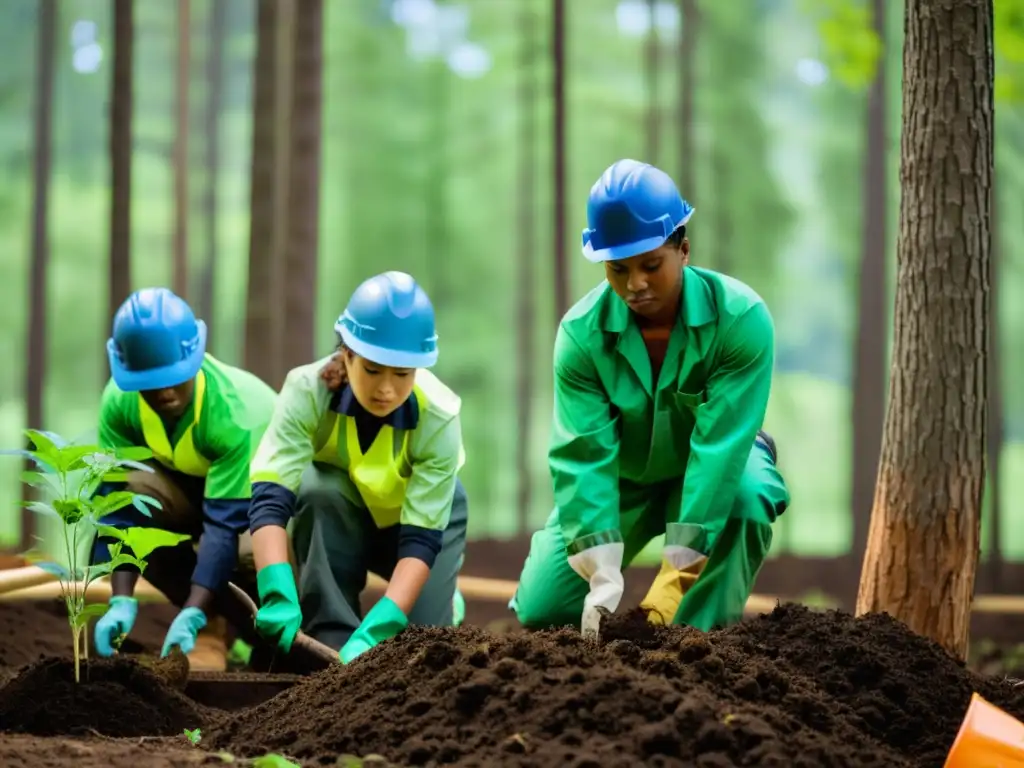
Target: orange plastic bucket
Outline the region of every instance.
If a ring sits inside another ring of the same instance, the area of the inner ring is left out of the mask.
[[[944,768],[1024,768],[1024,723],[974,693],[958,734],[944,764]]]

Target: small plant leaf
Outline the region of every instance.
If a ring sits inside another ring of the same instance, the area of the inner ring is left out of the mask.
[[[279,754],[273,753],[268,754],[254,759],[252,764],[254,768],[301,768],[300,765],[291,761]]]
[[[27,429],[24,433],[28,438],[36,449],[35,453],[44,461],[52,466],[58,466],[59,462],[57,460],[61,449],[51,437],[49,433],[33,429]]]
[[[35,566],[60,579],[67,580],[71,578],[71,573],[66,567],[58,563],[50,561],[43,561],[34,563]]]
[[[153,455],[151,450],[145,447],[122,447],[114,449],[113,453],[116,459],[120,461],[126,460],[140,462],[150,459]]]
[[[77,499],[55,499],[53,502],[54,509],[67,526],[72,526],[78,523],[85,516],[85,509],[81,501]]]
[[[162,509],[162,504],[156,499],[150,496],[143,494],[135,494],[132,503],[136,510],[147,517],[152,517],[152,512],[150,507],[157,510]]]
[[[86,627],[91,618],[97,618],[105,614],[108,608],[107,604],[95,603],[84,606],[72,620],[72,625],[77,628]]]
[[[113,538],[121,542],[125,542],[127,535],[126,530],[107,525],[100,524],[96,526],[97,534],[102,537],[106,537]]]
[[[192,538],[187,534],[179,534],[161,529],[144,527],[133,527],[125,530],[124,542],[126,546],[130,547],[137,559],[144,560],[154,550],[161,547],[172,546]]]
[[[194,746],[199,744],[202,737],[200,727],[195,729],[184,729],[184,735],[190,743]]]
[[[59,518],[60,516],[55,508],[50,504],[40,501],[24,501],[19,504],[24,507],[24,508],[37,514]]]

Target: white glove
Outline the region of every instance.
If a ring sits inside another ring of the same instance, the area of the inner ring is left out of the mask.
[[[622,597],[624,589],[624,581],[622,573],[623,543],[616,542],[596,546],[569,557],[569,563],[573,570],[589,583],[590,589],[585,599],[581,623],[581,632],[586,637],[597,638],[601,617],[615,611]]]
[[[707,556],[693,549],[676,545],[666,545],[663,549],[663,558],[674,568],[681,571],[706,560]]]

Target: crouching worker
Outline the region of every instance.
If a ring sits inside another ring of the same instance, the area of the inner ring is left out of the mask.
[[[287,652],[298,629],[339,651],[344,664],[411,624],[452,625],[457,576],[465,547],[468,499],[457,475],[464,461],[459,413],[461,400],[428,370],[438,358],[434,311],[426,294],[408,274],[389,271],[358,286],[335,326],[340,345],[333,355],[290,371],[251,469],[253,492],[250,522],[261,606],[256,618],[257,630]],[[359,599],[369,571],[389,580],[385,595],[363,616]],[[289,560],[288,524],[294,513],[291,542],[299,574],[298,587]]]
[[[606,281],[573,306],[559,324],[554,351],[554,416],[549,457],[556,506],[543,529],[534,535],[511,607],[527,628],[574,624],[593,634],[602,614],[616,610],[623,593],[623,570],[652,538],[665,533],[662,574],[644,602],[651,620],[708,630],[738,621],[772,541],[772,522],[788,507],[789,494],[777,468],[774,444],[761,430],[771,386],[774,351],[774,324],[762,298],[741,282],[710,270],[690,267],[686,225],[694,211],[665,173],[647,164],[625,159],[609,167],[591,189],[582,251],[590,262],[604,264]]]
[[[252,619],[227,591],[227,583],[234,576],[241,586],[247,579],[244,574],[236,576],[240,548],[250,550],[247,532],[250,495],[249,464],[273,410],[275,392],[254,375],[223,363],[206,354],[207,329],[186,302],[165,288],[150,288],[133,293],[117,310],[107,348],[112,377],[102,396],[98,441],[103,449],[144,446],[153,451],[152,472],[137,471],[128,475],[128,489],[153,498],[161,505],[147,517],[129,505],[102,520],[113,527],[150,526],[190,535],[190,540],[152,552],[147,558],[146,579],[181,610],[169,628],[161,653],[166,656],[175,645],[188,654],[214,608],[243,635],[258,639],[252,632]],[[119,566],[111,576],[112,592],[108,610],[95,624],[95,648],[102,657],[112,655],[116,639],[132,630],[138,607],[133,595],[140,572],[133,567]],[[98,537],[93,548],[92,563],[108,562],[110,538]],[[103,495],[117,486],[108,483],[97,492]],[[255,581],[250,562],[248,582]]]

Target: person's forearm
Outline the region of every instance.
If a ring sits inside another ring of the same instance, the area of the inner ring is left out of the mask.
[[[416,603],[425,584],[430,574],[430,569],[424,561],[415,557],[407,557],[399,560],[395,567],[386,591],[385,596],[392,600],[405,615],[409,614]]]
[[[289,562],[288,541],[287,531],[284,527],[276,525],[265,525],[252,534],[252,544],[255,566],[258,571],[269,565]]]
[[[115,570],[111,577],[112,596],[121,596],[132,597],[140,574],[137,570]]]
[[[196,607],[203,611],[204,614],[209,614],[214,598],[214,593],[205,587],[197,584],[192,584],[189,596],[182,608]]]

